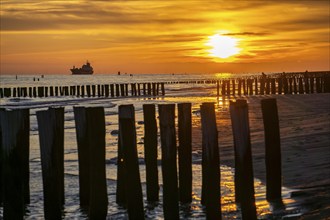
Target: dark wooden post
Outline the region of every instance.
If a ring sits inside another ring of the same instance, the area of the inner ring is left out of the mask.
[[[92,96],[91,95],[91,90],[89,89],[91,89],[90,85],[86,85],[86,92],[88,97]]]
[[[251,149],[250,134],[248,112],[248,108],[246,100],[237,100],[236,102],[230,101],[230,110],[232,125],[234,139],[235,157],[235,175],[239,175],[238,179],[235,177],[235,192],[239,195],[235,197],[241,205],[242,219],[256,219],[256,210],[254,192],[254,188],[253,171]]]
[[[178,149],[179,157],[179,197],[181,203],[190,203],[192,200],[192,132],[191,109],[191,103],[179,103],[178,106],[178,127],[179,145]]]
[[[81,97],[84,97],[85,93],[85,86],[83,84],[81,87]]]
[[[157,156],[157,123],[155,115],[155,104],[143,104],[144,126],[144,151],[145,155],[146,175],[147,200],[151,202],[159,200],[159,190],[158,179]]]
[[[249,86],[249,95],[253,95],[253,79],[248,79],[249,84],[248,82]]]
[[[292,80],[292,77],[291,77],[287,80],[289,80],[289,93],[292,94],[293,94]]]
[[[286,77],[283,77],[283,82],[284,94],[288,94],[288,81]]]
[[[59,92],[58,90],[58,86],[56,86],[55,89],[55,96],[58,96]]]
[[[28,88],[29,92],[29,97],[32,98],[33,96],[32,90],[33,92],[32,87],[30,87]]]
[[[143,83],[143,95],[146,95],[146,83]]]
[[[92,96],[95,97],[96,91],[96,86],[94,85],[92,85]]]
[[[202,194],[203,203],[206,207],[206,213],[207,219],[221,219],[220,194],[220,172],[219,155],[218,136],[214,104],[212,103],[203,103],[201,106],[202,140],[202,148],[203,152],[202,159],[202,181]]]
[[[79,189],[80,205],[84,208],[88,208],[89,203],[90,189],[90,164],[91,162],[89,156],[89,147],[87,131],[86,112],[85,107],[77,107],[73,106],[74,113],[75,123],[78,152],[79,174]]]
[[[297,80],[295,76],[293,79],[293,86],[294,86],[293,90],[294,94],[297,94],[298,93],[297,88]]]
[[[314,93],[314,77],[310,77],[310,93]]]
[[[257,95],[258,95],[258,80],[257,76],[254,80],[255,86],[255,90],[254,94]]]
[[[90,219],[105,219],[107,215],[108,200],[107,193],[106,173],[105,166],[105,122],[104,107],[90,107],[86,109],[86,113],[87,131],[89,148],[90,166],[90,186],[89,209],[88,214]]]
[[[232,95],[235,96],[235,81],[233,78],[232,83]]]
[[[23,219],[24,213],[24,205],[30,203],[29,180],[29,134],[30,128],[29,109],[23,109],[8,111],[1,109],[0,112],[0,123],[1,143],[0,158],[2,170],[0,172],[2,174],[1,190],[2,197],[0,201],[3,200],[3,215],[4,219]]]
[[[260,95],[264,95],[265,87],[265,79],[263,76],[260,80]]]
[[[237,92],[239,96],[242,94],[242,90],[241,85],[242,87],[241,83],[242,85],[242,81],[240,78],[238,81],[238,91]]]
[[[6,111],[4,110],[6,109],[0,108],[0,205],[2,208],[3,202],[3,185],[4,181],[3,174],[3,153],[2,150],[3,152],[2,135],[1,117],[2,111]],[[2,89],[1,87],[0,92]]]
[[[141,96],[141,84],[140,83],[136,84],[138,85],[138,96]]]
[[[125,96],[125,85],[124,84],[120,84],[120,94],[121,96]]]
[[[129,219],[144,219],[144,211],[142,191],[139,169],[138,156],[136,142],[135,114],[133,105],[120,105],[119,108],[119,121],[120,145],[122,149],[123,155],[125,175],[125,180],[126,184],[125,186],[126,204],[128,209],[128,213]]]
[[[46,219],[62,219],[62,206],[64,203],[64,108],[50,108],[49,110],[37,111],[37,117],[39,134],[40,146],[41,160],[43,181],[44,199],[44,210]]]
[[[225,95],[225,82],[223,79],[221,82],[221,94],[224,95]]]
[[[226,95],[230,95],[230,80],[226,80],[226,84],[227,88],[226,91]]]
[[[265,99],[261,100],[261,104],[262,110],[264,127],[265,135],[265,148],[266,170],[266,197],[268,201],[277,201],[281,200],[281,189],[282,185],[281,180],[282,176],[281,169],[281,155],[280,138],[279,123],[276,99],[271,99]]]
[[[13,94],[12,97],[16,98],[14,97],[18,96],[16,95],[17,91],[16,93],[16,88],[14,86],[13,90]]]
[[[149,83],[147,84],[147,88],[148,92],[147,90],[149,96],[150,94],[151,96],[151,89],[152,91],[151,87],[151,83]]]
[[[97,96],[100,97],[101,97],[101,86],[99,85],[97,85]]]
[[[128,84],[126,82],[125,87],[125,96],[128,96]]]
[[[271,94],[276,94],[276,85],[275,78],[271,78]]]
[[[114,89],[114,84],[110,84],[110,93],[111,97],[114,97],[115,96]]]
[[[282,94],[283,86],[283,81],[282,77],[280,77],[276,80],[278,80],[278,94],[281,95]]]
[[[309,80],[310,82],[309,77],[306,76],[304,79],[305,89],[305,93],[308,94],[310,93],[309,89],[310,91],[310,87],[309,83],[310,85]]]
[[[155,96],[156,96],[156,83],[152,83],[152,95]]]
[[[160,134],[161,138],[162,160],[163,189],[163,201],[164,219],[179,219],[178,193],[177,175],[176,152],[177,151],[176,146],[175,120],[175,104],[162,104],[158,106],[159,108]]]
[[[266,94],[270,94],[270,79],[269,76],[266,80]]]
[[[220,87],[219,80],[217,80],[217,97],[219,97],[220,93]]]
[[[4,97],[4,93],[3,88],[0,88],[0,98],[3,98]]]
[[[110,85],[106,84],[104,86],[105,93],[105,97],[109,97],[109,86]]]
[[[44,87],[40,87],[42,86],[38,87],[38,97],[41,98],[39,97],[44,97]]]
[[[299,94],[304,94],[303,83],[303,81],[301,77],[299,79],[299,85],[298,86],[299,90]]]

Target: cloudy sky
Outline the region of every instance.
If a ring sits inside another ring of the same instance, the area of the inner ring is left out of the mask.
[[[96,74],[121,72],[134,73],[202,73],[233,72],[277,72],[325,70],[330,70],[329,58],[330,32],[329,28],[330,4],[328,0],[316,0],[312,1],[298,0],[275,1],[267,0],[260,1],[216,0],[165,0],[143,1],[139,0],[127,1],[123,0],[101,1],[66,0],[60,1],[14,0],[1,0],[1,74],[70,74],[69,69],[74,65],[79,66],[88,60],[93,64]],[[226,51],[232,52],[229,57],[218,57]]]

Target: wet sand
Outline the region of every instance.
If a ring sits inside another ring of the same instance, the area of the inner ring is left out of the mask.
[[[301,204],[304,214],[298,219],[323,219],[330,218],[330,94],[308,94],[304,95],[282,95],[260,96],[240,97],[248,100],[249,114],[254,174],[255,178],[260,179],[264,184],[266,179],[265,174],[265,151],[263,125],[261,109],[261,99],[273,97],[277,99],[281,140],[282,164],[282,179],[283,186],[292,189],[291,198],[297,203]],[[219,104],[217,104],[217,122],[219,135],[220,155],[220,163],[229,166],[234,167],[234,160],[233,141],[230,118],[228,107],[229,103],[228,99],[220,97]],[[193,120],[193,142],[194,150],[201,151],[201,146],[200,117],[196,116]],[[231,100],[236,97],[230,97]]]

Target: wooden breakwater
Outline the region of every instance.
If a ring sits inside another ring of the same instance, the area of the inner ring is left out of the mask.
[[[39,98],[48,97],[60,97],[64,96],[83,97],[115,97],[138,96],[154,96],[165,95],[165,91],[164,82],[157,82],[153,83],[133,83],[111,84],[85,85],[63,86],[44,86],[22,87],[12,87],[0,88],[0,98],[21,97]]]
[[[163,207],[165,219],[179,219],[179,205],[192,202],[191,193],[193,179],[192,172],[191,147],[192,141],[191,124],[191,103],[180,103],[178,107],[178,145],[177,147],[175,116],[175,104],[166,104],[158,105],[159,115],[161,153],[162,157],[163,193]],[[74,107],[76,129],[79,170],[79,195],[81,208],[87,211],[89,218],[94,219],[106,219],[108,207],[108,194],[106,185],[105,144],[105,117],[103,107]],[[29,203],[29,164],[28,160],[29,150],[29,109],[8,110],[0,109],[0,163],[2,167],[0,173],[3,214],[3,219],[23,219],[24,213],[24,205]],[[65,205],[64,184],[64,139],[64,107],[40,111],[36,112],[39,131],[44,197],[44,210],[46,219],[59,219],[64,216],[62,210]],[[119,110],[119,119],[117,195],[117,203],[127,208],[129,219],[145,219],[144,209],[137,150],[135,120],[135,111],[133,105],[120,105]],[[234,139],[233,144],[235,152],[235,201],[240,204],[242,219],[256,219],[256,206],[254,196],[252,154],[251,150],[248,108],[246,100],[242,99],[230,102],[230,112]],[[221,219],[220,164],[217,124],[214,103],[202,103],[201,108],[202,152],[202,181],[201,202],[205,207],[207,219]],[[281,163],[280,142],[276,99],[263,99],[261,102],[265,132],[266,164],[266,197],[269,202],[281,202]],[[152,203],[158,201],[159,189],[157,165],[157,120],[155,112],[156,106],[152,104],[147,104],[143,106],[144,113],[146,178],[147,192],[147,201]],[[177,167],[177,156],[179,161]]]
[[[322,93],[330,93],[330,71],[324,71],[322,72],[287,73],[279,73],[268,75],[264,75],[217,79],[178,80],[174,81],[141,83],[133,83],[111,84],[60,86],[44,86],[22,87],[10,87],[0,88],[0,98],[21,97],[28,97],[33,98],[69,96],[78,97],[115,97],[138,96],[154,96],[165,95],[165,86],[172,84],[208,84],[217,86],[217,95],[254,95],[277,94],[299,94]]]

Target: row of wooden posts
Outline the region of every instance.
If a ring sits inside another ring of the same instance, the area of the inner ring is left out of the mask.
[[[179,202],[183,204],[192,202],[192,124],[191,103],[179,103],[178,108],[178,148],[177,146],[175,116],[175,104],[158,104],[161,148],[161,161],[163,181],[163,207],[165,219],[179,219]],[[74,107],[79,165],[79,194],[81,207],[88,210],[89,219],[106,219],[108,206],[108,198],[106,178],[105,151],[105,119],[103,107]],[[29,136],[30,124],[29,109],[2,110],[0,110],[1,163],[3,173],[0,175],[2,188],[0,197],[3,204],[3,219],[23,219],[24,213],[24,205],[29,203]],[[64,187],[64,108],[60,107],[36,112],[38,125],[40,146],[44,199],[44,211],[46,219],[61,219],[63,206],[65,202]],[[139,168],[136,138],[135,110],[133,105],[120,105],[119,110],[119,123],[117,177],[116,202],[127,208],[129,219],[145,219],[143,199]],[[230,110],[234,140],[235,160],[235,194],[236,202],[241,204],[242,219],[257,219],[254,193],[252,161],[248,112],[248,106],[246,100],[230,101]],[[202,150],[202,203],[205,207],[207,219],[221,219],[220,164],[217,126],[215,108],[213,103],[202,103],[201,108]],[[279,127],[276,99],[265,99],[261,102],[264,124],[266,149],[267,201],[281,200],[281,161]],[[144,123],[144,152],[146,171],[146,197],[149,202],[159,201],[159,190],[157,162],[157,132],[156,105],[146,103],[143,107]],[[177,153],[179,166],[177,170]]]
[[[325,74],[321,76],[300,77],[302,76],[285,77],[281,76],[273,77],[259,77],[241,78],[218,80],[203,80],[179,81],[156,83],[142,83],[120,84],[88,85],[64,86],[52,86],[26,87],[0,88],[0,98],[17,97],[42,97],[65,96],[88,97],[122,97],[132,95],[130,96],[160,95],[160,89],[161,91],[161,95],[165,95],[165,89],[164,84],[217,84],[217,95],[253,95],[276,94],[298,94],[321,93],[330,93],[330,75]],[[129,90],[129,84],[130,86],[130,93]]]
[[[114,84],[92,85],[86,85],[64,86],[52,86],[24,87],[0,88],[0,98],[19,97],[28,97],[33,98],[40,97],[38,98],[47,97],[69,96],[84,97],[123,97],[131,95],[132,96],[140,96],[153,95],[151,96],[165,95],[165,90],[164,83],[133,83],[129,84],[128,83],[124,84]]]

